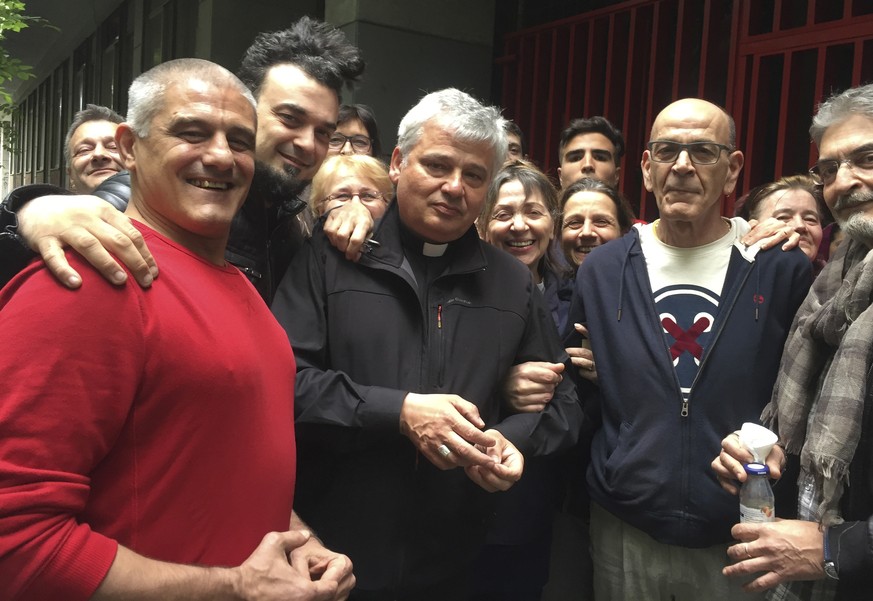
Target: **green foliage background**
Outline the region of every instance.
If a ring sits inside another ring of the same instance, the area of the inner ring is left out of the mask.
[[[32,25],[39,25],[51,27],[46,20],[36,16],[24,15],[25,3],[18,0],[0,0],[0,128],[3,134],[3,145],[6,150],[13,151],[16,145],[15,134],[12,128],[10,119],[16,109],[11,95],[6,87],[7,83],[15,79],[26,80],[34,77],[31,66],[23,64],[20,60],[10,55],[3,43],[9,33],[16,33]]]

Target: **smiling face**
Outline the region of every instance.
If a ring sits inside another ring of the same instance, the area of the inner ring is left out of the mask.
[[[833,182],[823,186],[824,199],[836,220],[848,236],[859,239],[868,246],[873,246],[873,171],[868,171],[843,164],[839,169]],[[853,116],[828,128],[822,137],[819,152],[819,160],[832,159],[840,160],[865,149],[873,152],[873,119],[860,115]]]
[[[621,236],[616,204],[604,193],[586,189],[571,196],[564,205],[561,235],[561,243],[565,256],[572,265],[579,267],[592,249]]]
[[[396,199],[401,220],[408,228],[425,241],[438,244],[451,242],[461,237],[475,221],[483,206],[495,159],[494,149],[486,143],[471,143],[457,140],[452,132],[433,120],[423,126],[420,138],[407,157],[403,157],[399,147],[393,150],[389,174],[396,187]]]
[[[67,170],[70,181],[70,189],[82,194],[89,194],[107,178],[123,169],[115,140],[116,123],[104,120],[93,120],[82,123],[73,133],[70,139],[69,148],[70,163]]]
[[[255,110],[246,98],[229,82],[182,78],[179,82],[168,85],[163,93],[162,102],[149,127],[147,136],[141,139],[125,124],[119,125],[117,138],[125,166],[131,172],[132,194],[128,212],[175,241],[215,262],[223,263],[223,251],[232,218],[245,199],[254,170]]]
[[[599,180],[611,186],[617,186],[619,175],[619,169],[615,163],[616,149],[614,145],[605,135],[595,132],[588,132],[575,136],[570,140],[562,151],[561,164],[558,171],[561,187],[565,189],[575,182],[585,177]]]
[[[686,150],[681,151],[675,161],[667,163],[653,162],[649,150],[644,150],[641,164],[645,186],[655,197],[663,221],[685,222],[701,226],[720,221],[720,198],[732,192],[743,163],[741,152],[720,152],[716,163],[707,165],[697,165],[692,162]],[[727,116],[715,105],[699,99],[684,99],[671,104],[658,115],[652,129],[651,139],[672,141],[681,143],[700,142],[713,142],[724,145],[730,145],[729,122]]]
[[[549,243],[554,237],[554,221],[540,193],[534,189],[527,196],[521,182],[513,179],[500,187],[497,199],[486,226],[485,240],[491,244],[508,252],[520,260],[531,269],[537,282],[541,278],[537,268],[540,261],[547,252]]]
[[[778,190],[763,198],[756,214],[758,219],[770,217],[774,217],[792,226],[800,236],[799,247],[812,261],[816,258],[823,233],[816,201],[810,193],[801,189],[791,188],[786,190]]]
[[[281,64],[270,68],[265,77],[257,100],[258,122],[256,155],[258,160],[274,168],[294,175],[297,179],[306,181],[311,180],[326,156],[330,137],[335,128],[339,106],[337,95],[333,90],[315,80],[299,68],[290,64]]]

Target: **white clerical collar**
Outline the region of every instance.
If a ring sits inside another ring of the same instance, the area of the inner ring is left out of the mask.
[[[448,244],[434,244],[423,242],[422,254],[427,257],[439,257],[443,256],[446,251]]]

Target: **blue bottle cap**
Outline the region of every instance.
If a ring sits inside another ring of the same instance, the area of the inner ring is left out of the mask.
[[[769,475],[770,471],[768,466],[760,463],[749,463],[744,465],[744,468],[747,474],[756,475]]]

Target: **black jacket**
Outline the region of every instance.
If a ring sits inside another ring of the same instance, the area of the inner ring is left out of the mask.
[[[290,198],[269,206],[261,196],[251,191],[239,212],[234,217],[225,253],[227,261],[240,269],[249,278],[265,301],[269,304],[294,255],[303,244],[304,236],[296,216],[307,204],[298,197]]]
[[[566,361],[550,314],[526,267],[514,258],[480,241],[473,228],[449,246],[450,263],[421,298],[401,245],[399,216],[394,202],[373,236],[379,244],[354,264],[329,245],[319,229],[295,259],[277,293],[272,309],[289,334],[298,364],[295,405],[298,440],[298,487],[295,506],[329,547],[351,556],[360,589],[409,592],[448,579],[469,565],[481,545],[485,520],[493,497],[480,489],[459,469],[440,471],[418,454],[411,442],[399,433],[399,412],[407,392],[456,394],[475,404],[488,427],[498,429],[526,455],[549,454],[574,444],[583,417],[569,378],[564,379],[547,411],[536,414],[507,415],[498,396],[498,385],[512,365],[529,360]]]
[[[17,211],[27,202],[37,197],[49,195],[71,195],[71,191],[49,184],[30,184],[13,189],[3,200],[0,204],[0,289],[29,263],[36,255],[26,244],[18,234],[18,226]]]
[[[865,400],[861,436],[850,467],[849,484],[841,501],[842,514],[846,522],[830,528],[829,536],[830,550],[840,576],[838,600],[854,600],[869,599],[873,585],[873,367],[867,373]]]

